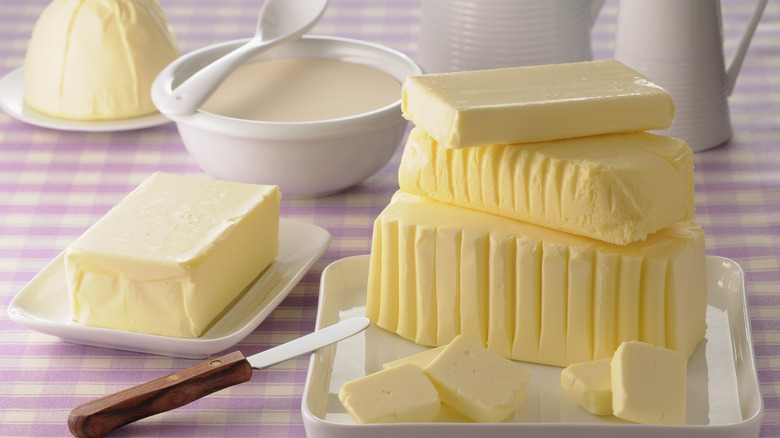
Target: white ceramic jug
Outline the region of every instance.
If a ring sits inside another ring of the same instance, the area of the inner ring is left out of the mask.
[[[604,0],[422,0],[420,36],[417,61],[425,72],[429,73],[509,67],[592,60],[590,30]]]
[[[619,4],[614,58],[639,71],[671,93],[676,105],[676,115],[671,130],[658,133],[685,140],[693,151],[701,151],[721,145],[729,140],[732,135],[727,97],[732,92],[748,46],[768,0],[759,0],[755,10],[736,50],[733,60],[726,66],[724,59],[721,10],[719,0],[621,0]]]

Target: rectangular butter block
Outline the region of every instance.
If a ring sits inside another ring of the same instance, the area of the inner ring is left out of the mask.
[[[402,86],[402,115],[448,147],[461,148],[493,144],[524,143],[620,132],[634,132],[668,128],[672,123],[675,109],[673,101],[668,92],[639,73],[613,59],[587,62],[409,76]]]
[[[704,334],[707,297],[703,230],[691,221],[681,221],[630,245],[615,245],[470,209],[453,206],[399,191],[375,221],[367,290],[367,316],[380,327],[423,345],[437,346],[449,343],[456,332],[499,354],[513,359],[559,366],[611,357],[620,342],[634,340],[652,342],[690,356]],[[450,315],[453,301],[459,312],[458,319],[437,315]],[[441,253],[440,248],[450,248],[451,254]],[[447,281],[439,281],[439,275],[447,276]]]
[[[603,416],[612,414],[611,367],[610,368],[611,359],[603,359],[596,361],[583,362],[570,365],[561,371],[561,385],[571,398],[591,414]]]
[[[346,383],[341,388],[338,395],[340,400],[355,421],[359,424],[384,423],[430,422],[439,414],[441,404],[439,395],[436,389],[420,367],[412,364],[406,363],[386,369]]]
[[[686,393],[687,359],[679,352],[641,342],[631,341],[620,345],[611,361],[612,410],[615,416],[630,421],[646,424],[663,424],[678,425],[685,424],[686,416]]]
[[[156,173],[142,183],[66,249],[65,264],[73,320],[87,325],[176,337],[199,337],[213,322],[274,259],[278,252],[279,207],[280,195],[277,186],[259,186],[161,173]]]
[[[424,370],[438,391],[442,401],[476,422],[501,422],[514,412],[525,397],[525,390],[530,378],[530,373],[522,367],[462,336],[458,336],[448,345],[428,364]]]
[[[678,221],[693,219],[695,211],[692,151],[683,141],[647,133],[615,134],[527,144],[493,145],[462,149],[447,148],[419,128],[414,128],[408,137],[399,169],[399,186],[406,192],[451,204],[479,210],[621,245],[644,239],[651,234]]]

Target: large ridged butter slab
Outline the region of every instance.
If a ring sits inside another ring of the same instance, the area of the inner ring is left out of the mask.
[[[584,62],[487,70],[409,76],[402,87],[402,106],[403,116],[447,146],[457,148],[494,144],[534,142],[618,132],[634,132],[668,128],[672,122],[675,110],[674,102],[668,92],[636,71],[614,60]]]
[[[706,304],[704,234],[693,221],[681,221],[648,237],[645,241],[619,246],[465,208],[444,204],[399,191],[375,222],[368,281],[367,316],[380,327],[426,346],[444,345],[459,333],[506,357],[519,360],[560,366],[611,357],[622,341],[638,340],[673,349],[689,356],[704,335]]]
[[[402,190],[442,202],[484,211],[621,245],[639,240],[677,221],[693,219],[694,213],[692,151],[682,140],[646,133],[615,134],[528,144],[493,145],[461,149],[446,148],[418,127],[409,134],[399,169],[399,183]]]
[[[73,319],[86,325],[177,337],[199,337],[213,322],[276,257],[279,245],[278,239],[280,195],[277,186],[262,186],[160,173],[156,173],[146,180],[70,245],[65,252],[65,265]]]

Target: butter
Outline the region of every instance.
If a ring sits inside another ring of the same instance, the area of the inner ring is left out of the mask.
[[[571,398],[591,414],[603,416],[612,414],[612,400],[610,359],[604,359],[596,361],[583,362],[570,365],[561,371],[561,385]]]
[[[402,115],[447,147],[458,148],[495,144],[535,142],[617,132],[631,132],[669,128],[674,116],[674,104],[669,93],[637,72],[614,60],[575,63],[409,76],[402,86]]]
[[[420,367],[424,369],[430,362],[438,356],[445,347],[444,345],[436,348],[432,348],[409,356],[403,357],[394,361],[383,363],[382,368],[384,369],[403,364],[410,363]]]
[[[681,425],[686,423],[686,387],[687,365],[686,357],[676,351],[670,350],[644,343],[635,341],[623,343],[617,350],[611,362],[612,396],[612,409],[615,416],[630,421],[646,424],[658,424]]]
[[[65,265],[73,319],[86,325],[177,337],[199,337],[213,322],[274,259],[278,252],[279,203],[280,195],[276,186],[260,186],[160,173],[156,173],[146,180],[69,246],[65,254]]]
[[[156,0],[53,0],[44,10],[35,25],[28,46],[24,66],[24,100],[26,105],[44,114],[60,118],[86,120],[119,119],[146,115],[157,111],[151,99],[151,85],[158,73],[180,55],[179,47],[169,27],[166,15]]]
[[[707,298],[703,230],[691,221],[680,221],[632,244],[620,246],[469,209],[448,205],[399,191],[375,221],[367,288],[367,316],[380,327],[423,345],[437,346],[449,343],[456,332],[499,354],[512,359],[559,366],[611,357],[622,341],[639,340],[674,349],[688,358],[704,335]]]
[[[340,400],[351,416],[358,424],[389,423],[431,422],[439,413],[441,404],[439,395],[436,389],[420,367],[409,363],[389,368],[346,383],[341,388],[338,395]]]
[[[676,222],[694,218],[694,188],[692,151],[683,141],[647,133],[614,134],[528,144],[494,145],[453,150],[438,142],[418,127],[411,131],[405,147],[399,169],[399,186],[406,192],[451,204],[479,210],[621,245],[644,239],[649,235]]]
[[[442,401],[476,422],[499,422],[504,420],[515,411],[525,396],[525,389],[530,379],[530,373],[522,367],[492,352],[462,336],[458,336],[437,355],[425,368],[426,373],[438,391]]]

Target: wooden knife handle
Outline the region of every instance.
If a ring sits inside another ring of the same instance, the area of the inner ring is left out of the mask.
[[[214,392],[249,380],[252,374],[252,369],[249,363],[240,352],[236,351],[164,377],[123,390],[82,404],[72,410],[68,419],[68,425],[72,434],[78,437],[99,437],[115,429],[137,420],[182,406]]]

